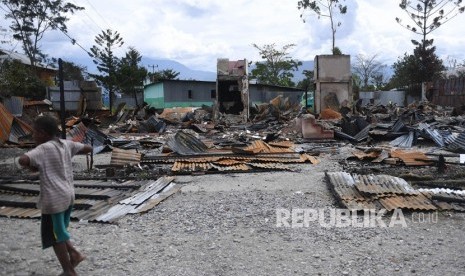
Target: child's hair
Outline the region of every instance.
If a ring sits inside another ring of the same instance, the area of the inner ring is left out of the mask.
[[[34,128],[40,130],[53,137],[58,135],[57,134],[59,133],[58,124],[57,120],[53,117],[45,115],[46,116],[41,116],[37,118],[34,122]]]

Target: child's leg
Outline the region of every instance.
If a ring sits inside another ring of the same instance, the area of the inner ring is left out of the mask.
[[[86,256],[80,253],[73,245],[70,240],[67,240],[66,243],[67,248],[71,263],[73,267],[75,267],[86,258]],[[63,217],[65,229],[68,229],[71,217],[71,213],[74,206],[70,206],[64,213],[64,219]]]
[[[64,273],[64,275],[68,276],[72,276],[77,275],[71,263],[68,252],[67,246],[65,242],[59,242],[61,243],[56,243],[53,247],[56,255],[63,269]]]
[[[68,247],[67,243],[70,239],[70,235],[67,229],[67,225],[69,224],[69,217],[71,211],[67,210],[62,212],[53,214],[51,216],[53,224],[53,232],[56,242],[53,246],[56,255],[63,269],[65,275],[76,275],[76,272],[74,271],[74,267],[71,261],[71,256]]]
[[[67,242],[66,240],[66,245],[70,260],[71,263],[73,267],[75,267],[86,258],[86,256],[80,253],[72,244],[70,240],[68,240]]]

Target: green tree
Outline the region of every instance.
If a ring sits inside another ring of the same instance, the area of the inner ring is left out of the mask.
[[[340,27],[342,23],[336,19],[338,14],[343,15],[347,13],[347,6],[340,3],[346,0],[318,0],[314,1],[306,0],[302,0],[298,2],[298,10],[302,9],[303,11],[300,17],[305,21],[303,12],[306,10],[309,10],[317,14],[319,18],[324,17],[329,18],[330,22],[331,29],[332,35],[332,54],[338,54],[337,50],[341,51],[335,47],[335,40],[337,28]]]
[[[356,55],[355,61],[352,67],[354,73],[360,77],[361,81],[361,85],[360,89],[365,90],[369,89],[369,84],[373,86],[377,79],[378,83],[383,79],[383,70],[387,67],[377,60],[377,54],[372,55],[370,56],[366,56],[362,54]]]
[[[297,68],[302,65],[302,62],[295,60],[288,56],[288,50],[296,45],[294,44],[290,44],[284,45],[282,49],[280,50],[275,49],[275,44],[268,44],[263,46],[259,46],[256,43],[252,45],[258,50],[261,57],[265,61],[255,62],[256,68],[251,71],[250,77],[257,79],[257,82],[262,84],[277,85],[281,86],[294,87],[295,85],[292,79],[294,75],[293,72],[299,69]]]
[[[74,63],[74,62],[62,60],[63,73],[64,81],[84,81],[86,76],[88,75],[86,67]],[[58,59],[54,58],[51,59],[54,64],[58,64]],[[57,67],[56,65],[55,68]]]
[[[28,56],[30,63],[33,67],[44,60],[46,56],[40,48],[40,43],[46,31],[58,29],[67,34],[67,28],[66,23],[69,19],[67,16],[85,8],[59,0],[1,0],[1,4],[6,12],[5,18],[11,20],[10,27],[13,33],[13,38],[17,40],[21,41],[24,52]]]
[[[165,69],[163,70],[151,73],[149,73],[150,80],[153,82],[157,82],[163,80],[174,80],[178,79],[180,72],[175,71],[172,69]]]
[[[393,65],[394,73],[393,77],[391,79],[391,85],[398,88],[406,87],[412,84],[418,84],[427,81],[433,81],[442,77],[442,73],[445,69],[442,62],[435,53],[435,46],[429,46],[425,51],[421,46],[417,46],[414,51],[413,55],[408,55],[406,52],[403,57],[398,59]]]
[[[303,70],[304,79],[298,82],[297,87],[306,91],[314,91],[314,71],[312,70]]]
[[[140,53],[133,47],[129,47],[129,49],[126,53],[125,57],[122,58],[118,65],[117,71],[115,72],[118,82],[118,87],[121,92],[127,94],[133,94],[137,106],[139,105],[137,101],[137,91],[139,91],[143,84],[143,82],[147,75],[147,69],[141,65],[140,65],[142,57]]]
[[[396,17],[396,21],[402,26],[414,33],[422,36],[422,40],[420,42],[416,40],[412,40],[412,43],[416,46],[421,46],[424,50],[433,43],[433,40],[427,40],[427,36],[432,32],[459,14],[464,12],[465,8],[462,3],[462,0],[442,0],[438,1],[434,0],[417,0],[413,1],[407,0],[402,0],[399,6],[407,15],[414,24],[413,26],[403,23],[401,18]],[[444,8],[449,7],[449,10]],[[417,3],[415,6],[414,2]]]
[[[408,24],[406,26],[398,16],[395,20],[402,26],[414,33],[422,36],[421,41],[411,40],[415,47],[413,56],[405,57],[403,62],[397,63],[397,67],[403,67],[401,71],[409,68],[416,71],[407,72],[411,75],[410,79],[418,83],[432,81],[439,77],[444,68],[441,60],[436,56],[433,44],[433,39],[427,39],[427,36],[444,24],[459,14],[464,12],[465,8],[462,3],[462,0],[452,1],[454,0],[415,0],[417,1],[402,0],[399,5],[413,23],[412,26]],[[396,75],[395,81],[402,83],[403,77]]]
[[[117,87],[117,77],[115,73],[117,66],[120,62],[120,59],[114,55],[115,49],[120,48],[124,43],[123,39],[117,31],[113,32],[112,30],[108,29],[95,37],[96,46],[94,44],[90,50],[92,54],[93,62],[95,63],[100,74],[91,74],[97,81],[101,85],[108,91],[109,95],[110,112],[113,113],[113,93]]]
[[[45,84],[33,71],[31,67],[21,63],[20,61],[7,59],[0,63],[0,98],[7,98],[13,96],[17,96],[40,100],[44,98],[46,90]]]

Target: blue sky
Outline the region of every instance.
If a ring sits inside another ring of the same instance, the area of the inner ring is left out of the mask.
[[[110,29],[120,32],[126,44],[117,53],[122,56],[129,46],[134,46],[143,56],[155,59],[173,59],[193,69],[215,71],[217,58],[244,59],[257,62],[261,58],[252,44],[264,45],[274,43],[279,48],[288,43],[296,44],[289,54],[294,58],[301,60],[313,60],[315,55],[331,53],[331,32],[328,19],[305,14],[306,24],[300,17],[301,12],[297,8],[297,0],[166,0],[139,0],[135,1],[109,0],[73,0],[69,2],[86,7],[85,11],[77,12],[68,23],[69,35],[74,38],[83,48],[88,49],[94,44],[94,37],[104,29]],[[398,6],[400,1],[371,0],[347,1],[348,13],[341,18],[342,24],[336,34],[336,44],[344,54],[370,56],[376,54],[381,62],[390,65],[406,52],[410,53],[413,48],[410,39],[422,39],[396,23],[395,18],[401,16],[407,22],[407,18]],[[437,49],[437,53],[444,61],[448,58],[463,62],[465,58],[464,46],[465,38],[463,27],[465,23],[465,15],[461,14],[432,33]],[[43,51],[53,57],[85,59],[87,54],[77,45],[70,44],[69,39],[59,32],[46,33],[42,46]],[[1,26],[8,25],[2,17]],[[20,50],[20,46],[16,46],[16,50]]]

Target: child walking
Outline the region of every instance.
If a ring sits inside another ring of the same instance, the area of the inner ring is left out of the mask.
[[[88,153],[92,151],[92,147],[84,144],[67,140],[58,139],[57,134],[59,133],[57,121],[53,117],[47,116],[37,117],[33,125],[33,137],[37,146],[32,150],[20,156],[18,161],[20,165],[39,171],[40,185],[40,191],[38,205],[41,210],[41,228],[42,248],[45,249],[52,246],[57,257],[64,271],[63,275],[71,276],[76,275],[75,267],[86,258],[73,245],[70,240],[70,235],[67,229],[69,225],[72,208],[75,197],[73,179],[73,171],[71,159],[76,153]]]

